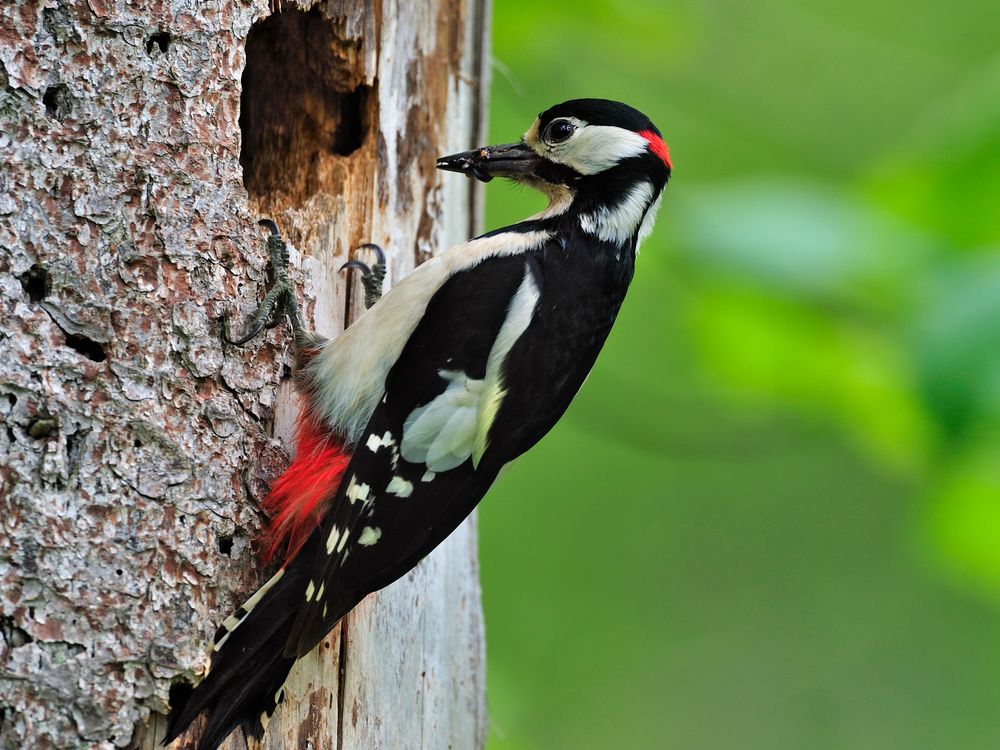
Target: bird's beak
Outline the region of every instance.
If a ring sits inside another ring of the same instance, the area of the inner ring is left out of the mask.
[[[540,159],[539,155],[524,142],[484,147],[439,158],[436,165],[438,169],[463,173],[487,183],[495,177],[517,177],[532,174]]]

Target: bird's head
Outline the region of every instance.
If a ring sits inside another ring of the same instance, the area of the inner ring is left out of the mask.
[[[627,213],[639,221],[593,233],[615,239],[637,233],[650,208],[657,202],[670,176],[672,167],[668,148],[659,131],[643,113],[623,103],[601,99],[575,99],[554,106],[539,115],[519,142],[481,148],[440,158],[437,163],[439,169],[460,172],[485,182],[495,177],[506,177],[539,190],[549,197],[550,207],[538,217],[551,217],[568,213],[579,214],[585,229],[587,218],[601,212],[613,211],[616,206],[636,207]]]

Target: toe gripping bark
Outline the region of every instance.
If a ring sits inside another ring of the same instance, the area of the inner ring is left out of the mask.
[[[232,339],[229,328],[228,315],[223,317],[222,336],[224,343],[236,346],[243,346],[263,331],[278,326],[287,315],[294,333],[298,334],[304,329],[293,285],[288,275],[289,259],[287,247],[275,223],[267,218],[257,222],[270,231],[267,243],[270,266],[274,282],[261,304],[246,335],[238,339]]]
[[[246,335],[235,340],[230,333],[228,314],[222,318],[222,338],[224,343],[239,347],[244,346],[263,331],[277,326],[287,317],[294,333],[297,337],[305,332],[293,285],[289,277],[289,256],[287,246],[273,220],[263,219],[257,223],[270,231],[267,242],[270,266],[273,282],[252,321]],[[340,270],[349,268],[362,271],[362,283],[365,293],[365,307],[369,308],[380,299],[386,271],[384,251],[373,243],[367,243],[358,248],[371,250],[376,255],[376,263],[370,267],[359,260],[350,260]]]

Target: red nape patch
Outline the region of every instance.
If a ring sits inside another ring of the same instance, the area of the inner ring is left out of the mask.
[[[297,429],[297,446],[294,461],[273,484],[263,506],[272,518],[264,541],[262,557],[265,564],[270,562],[281,549],[285,549],[284,560],[285,564],[294,557],[310,534],[319,524],[323,510],[322,505],[333,498],[351,458],[343,444],[320,430],[311,418],[304,416]]]
[[[663,138],[651,130],[647,130],[637,133],[649,142],[649,148],[654,153],[663,161],[667,168],[672,170],[672,165],[670,157],[669,149]]]

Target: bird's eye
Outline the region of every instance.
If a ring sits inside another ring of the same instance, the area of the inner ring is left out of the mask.
[[[554,120],[548,127],[546,134],[546,140],[552,143],[560,143],[567,140],[577,129],[573,123],[564,119]]]

